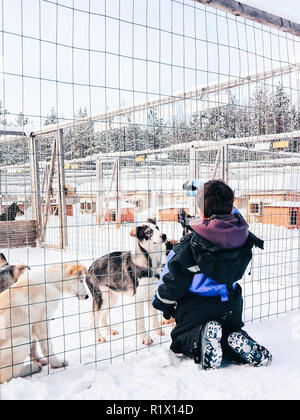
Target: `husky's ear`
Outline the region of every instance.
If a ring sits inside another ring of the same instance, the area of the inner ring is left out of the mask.
[[[25,269],[27,269],[31,270],[30,269],[28,266],[24,265],[18,265],[13,267],[13,276],[16,281],[17,281],[22,274],[27,270]]]
[[[136,237],[139,241],[146,239],[145,232],[145,231],[150,228],[146,225],[142,225],[144,226],[137,226],[137,227],[132,229],[130,233],[130,234],[132,237]]]
[[[2,253],[0,253],[0,268],[3,266],[8,265],[8,263],[4,254]]]
[[[78,267],[78,271],[79,275],[85,274],[83,275],[88,275],[88,271],[86,267],[82,264],[79,264]]]
[[[130,231],[130,236],[132,237],[136,237],[137,230],[136,227],[134,228]]]
[[[75,277],[79,274],[80,275],[82,275],[83,272],[86,276],[88,273],[87,268],[83,265],[79,263],[71,263],[73,264],[68,264],[66,271],[66,273],[68,277],[70,276]]]
[[[156,218],[149,218],[148,217],[147,222],[151,223],[155,225],[157,225],[157,221]]]

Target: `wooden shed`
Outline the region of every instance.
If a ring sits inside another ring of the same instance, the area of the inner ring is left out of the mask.
[[[289,223],[288,208],[292,209],[294,204],[295,210],[299,207],[300,201],[300,172],[296,171],[293,173],[288,172],[272,174],[272,176],[255,176],[244,182],[241,197],[247,200],[247,206],[242,205],[247,209],[247,221],[250,223],[263,223],[268,224],[270,223],[289,228],[296,228]],[[275,221],[275,214],[278,214],[278,221]],[[292,219],[296,213],[292,212]],[[283,222],[283,213],[284,215],[285,222]]]
[[[51,201],[49,209],[49,214],[52,216],[58,216],[58,211],[59,207],[57,202],[56,199],[51,199]],[[69,200],[67,198],[66,203],[66,208],[67,216],[73,216],[73,203]],[[43,204],[42,207],[42,213],[45,214],[45,204]]]
[[[134,204],[121,200],[120,200],[119,204],[121,208],[121,218],[120,222],[125,223],[133,223],[135,220],[135,211],[136,207]],[[96,214],[96,201],[92,198],[84,198],[80,200],[80,210],[81,214]],[[103,212],[106,210],[106,214],[105,221],[108,222],[116,222],[117,216],[116,203],[116,199],[110,199],[106,209],[102,210]]]
[[[158,220],[161,222],[165,221],[166,222],[178,222],[179,220],[179,212],[182,207],[169,206],[169,207],[162,208],[158,210]],[[184,210],[188,213],[191,211],[187,208],[184,208]]]
[[[280,202],[267,204],[263,205],[263,209],[262,220],[264,224],[271,224],[280,227],[284,227],[288,229],[300,229],[300,202],[291,202],[285,201],[287,202]]]
[[[121,211],[121,223],[134,223],[135,219],[134,214],[134,209],[132,208],[122,208]],[[108,214],[106,214],[106,222],[116,222],[116,211],[113,209],[109,209]]]
[[[27,221],[21,220],[17,221],[0,221],[0,248],[22,248],[28,246],[32,247],[36,247],[37,241],[38,232],[37,228],[37,224],[35,220],[29,220]]]
[[[95,214],[96,212],[96,203],[95,199],[87,198],[82,198],[80,201],[80,213],[83,214]]]

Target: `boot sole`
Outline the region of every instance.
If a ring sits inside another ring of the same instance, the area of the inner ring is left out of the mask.
[[[260,345],[253,340],[247,337],[242,334],[237,332],[230,335],[228,339],[228,343],[232,350],[242,358],[248,364],[255,367],[266,367],[271,365],[272,361],[272,356],[268,350],[264,347]]]
[[[203,334],[201,342],[202,346],[201,345],[202,351],[202,361],[201,365],[203,370],[207,370],[216,369],[220,368],[222,362],[223,354],[221,345],[222,333],[222,327],[217,321],[211,321],[206,324]]]

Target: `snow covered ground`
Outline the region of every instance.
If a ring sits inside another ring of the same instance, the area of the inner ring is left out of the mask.
[[[147,316],[145,324],[155,342],[151,348],[144,347],[136,333],[135,304],[125,295],[110,312],[110,324],[121,333],[105,343],[95,343],[94,332],[90,329],[91,299],[81,302],[74,298],[64,299],[50,324],[50,334],[54,343],[54,350],[58,357],[67,359],[71,365],[64,371],[50,373],[47,368],[31,379],[17,379],[0,387],[1,399],[22,398],[60,399],[73,398],[133,399],[158,398],[166,399],[237,398],[300,398],[300,362],[297,358],[300,350],[300,312],[289,310],[299,308],[299,231],[256,224],[250,227],[252,231],[265,240],[265,251],[256,250],[250,274],[246,274],[241,282],[244,292],[244,315],[249,333],[266,345],[274,354],[274,365],[267,369],[227,366],[217,372],[201,372],[192,362],[186,361],[177,367],[171,366],[168,356],[171,326],[163,327],[166,335],[160,338],[151,329],[151,320]],[[100,229],[96,226],[93,216],[78,216],[78,218],[69,218],[69,246],[66,253],[49,249],[32,248],[15,250],[0,249],[6,254],[10,263],[26,263],[34,270],[39,270],[49,264],[81,260],[88,268],[94,259],[108,252],[133,249],[135,240],[128,235],[132,226],[124,225],[118,230],[111,226]],[[182,228],[176,223],[163,223],[161,230],[171,238],[180,238]],[[52,217],[49,224],[52,240],[57,233],[57,218]],[[288,312],[288,315],[275,316]]]
[[[97,368],[73,363],[66,370],[57,372],[48,376],[37,375],[31,379],[16,379],[0,388],[2,400],[15,399],[72,399],[76,400],[95,399],[121,400],[170,399],[198,400],[203,399],[246,399],[250,400],[259,399],[300,399],[300,311],[295,311],[276,319],[270,319],[247,325],[247,331],[272,351],[274,359],[272,366],[267,368],[252,368],[248,366],[237,366],[227,365],[216,371],[202,371],[190,360],[184,361],[177,366],[173,366],[168,355],[168,345],[146,350],[125,363],[119,361],[111,365],[101,364]]]

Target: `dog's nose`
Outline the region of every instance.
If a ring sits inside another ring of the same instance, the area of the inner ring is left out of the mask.
[[[89,295],[86,295],[85,298],[85,300],[89,299]]]
[[[166,242],[167,241],[167,237],[166,234],[162,234],[161,236],[162,242]]]

